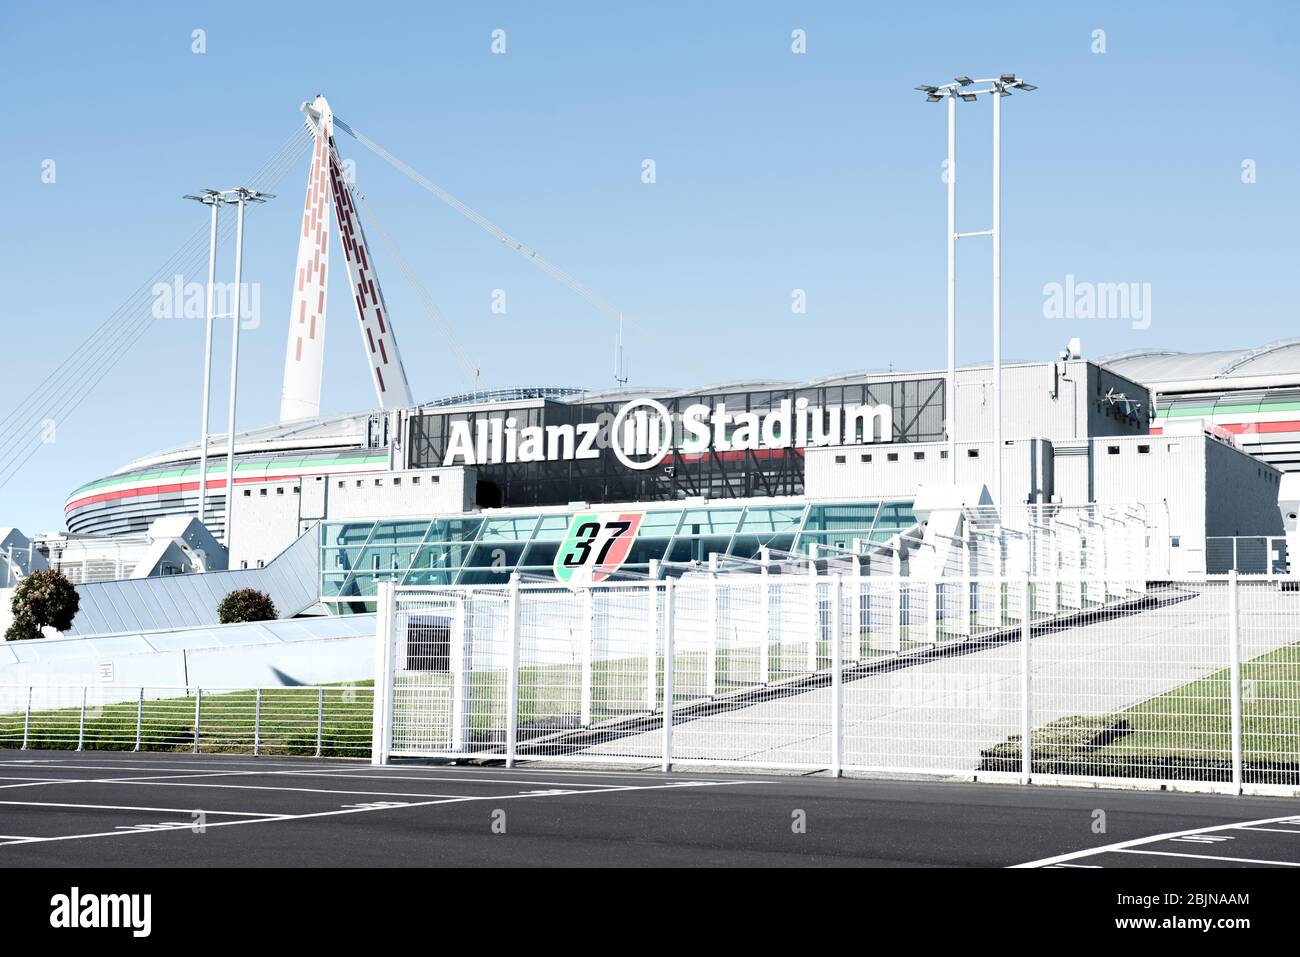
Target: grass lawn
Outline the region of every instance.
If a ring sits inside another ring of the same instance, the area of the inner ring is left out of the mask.
[[[198,748],[202,752],[252,752],[256,739],[262,753],[315,755],[318,749],[325,756],[367,756],[370,751],[373,694],[368,682],[344,687],[263,689],[259,721],[256,691],[203,693],[199,718]],[[35,749],[75,749],[80,739],[85,750],[118,750],[135,748],[137,736],[142,750],[192,750],[195,745],[195,695],[87,706],[83,733],[80,706],[32,711],[28,728],[28,747]],[[0,714],[0,748],[22,746],[26,716],[21,712]]]

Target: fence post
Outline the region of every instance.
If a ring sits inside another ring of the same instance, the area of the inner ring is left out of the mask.
[[[322,757],[323,732],[324,690],[325,689],[317,687],[317,705],[316,744],[315,757]]]
[[[393,582],[379,582],[377,590],[375,681],[373,691],[371,765],[387,764],[391,741],[394,653],[395,594]]]
[[[711,698],[717,695],[717,663],[719,648],[719,634],[721,626],[720,595],[718,580],[718,556],[716,552],[709,555],[708,589],[707,590],[709,631],[705,678],[706,694]]]
[[[939,626],[940,620],[940,586],[936,571],[936,576],[929,581],[929,603],[930,613],[927,624],[928,630],[928,639],[931,644],[937,645],[941,634]]]
[[[196,688],[193,742],[193,753],[200,753],[201,706],[202,694],[201,688]]]
[[[821,633],[821,613],[819,587],[819,578],[815,560],[810,563],[809,581],[810,585],[807,666],[807,671],[811,673],[817,671],[819,660],[819,644]],[[810,556],[816,547],[814,542],[810,546]]]
[[[842,650],[842,577],[837,573],[830,581],[830,587],[832,607],[831,620],[832,714],[832,745],[831,768],[832,777],[842,777],[843,753],[843,701]]]
[[[1241,629],[1238,573],[1235,567],[1228,574],[1229,607],[1230,712],[1231,760],[1233,790],[1239,795],[1243,792],[1242,684],[1241,663]]]
[[[140,687],[137,700],[137,722],[134,751],[139,752],[142,748],[142,718],[144,695],[144,688]]]
[[[664,584],[664,648],[663,739],[662,771],[666,773],[672,770],[674,683],[675,664],[674,659],[675,608],[675,582],[670,578]]]
[[[28,686],[24,719],[24,725],[23,740],[21,750],[29,750],[30,731],[31,711],[33,692],[32,686]]]
[[[760,634],[759,663],[760,683],[765,686],[769,683],[771,674],[770,665],[771,623],[771,582],[768,564],[770,560],[770,549],[763,545],[760,549]]]
[[[462,595],[453,608],[451,633],[449,647],[452,660],[450,665],[452,673],[451,751],[462,754],[468,747],[470,723],[470,700],[472,669],[472,642],[469,632],[470,610],[466,603],[474,599]]]
[[[254,739],[254,747],[253,752],[254,756],[260,756],[260,731],[262,699],[262,690],[259,686],[255,691]]]
[[[582,591],[583,636],[582,643],[582,658],[580,682],[580,727],[589,728],[593,722],[593,681],[595,626],[594,601],[593,585],[589,584]]]
[[[647,681],[646,698],[646,710],[652,713],[656,710],[658,701],[657,674],[659,619],[658,585],[659,577],[659,560],[652,558],[649,562],[649,573],[650,579],[647,586],[647,605],[648,603],[646,662]]]
[[[1023,598],[1020,633],[1021,694],[1022,698],[1021,719],[1021,775],[1023,783],[1028,784],[1032,778],[1032,742],[1033,708],[1031,663],[1032,599],[1032,586],[1029,574],[1026,570],[1022,579]]]
[[[864,660],[867,656],[864,636],[867,630],[865,618],[867,620],[865,591],[863,584],[862,564],[860,558],[862,550],[862,538],[854,538],[852,542],[853,556],[853,585],[854,593],[853,610],[854,622],[852,634],[855,660]]]
[[[79,722],[79,729],[78,742],[76,750],[81,752],[84,748],[84,740],[87,692],[87,686],[83,685]]]
[[[509,655],[506,692],[506,768],[514,768],[516,759],[518,728],[519,669],[520,620],[520,581],[519,572],[511,573],[508,596],[508,627]]]

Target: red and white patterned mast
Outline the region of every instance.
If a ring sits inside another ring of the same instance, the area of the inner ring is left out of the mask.
[[[328,204],[333,206],[353,300],[380,407],[386,410],[410,407],[413,402],[392,323],[349,185],[346,181],[333,138],[333,116],[327,101],[321,96],[301,107],[315,138],[304,209],[295,274],[283,384],[280,418],[283,422],[319,416],[325,333],[329,227]]]

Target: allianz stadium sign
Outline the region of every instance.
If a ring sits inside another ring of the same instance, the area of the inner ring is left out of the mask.
[[[729,411],[724,404],[688,406],[679,413],[670,412],[663,404],[649,397],[626,402],[615,414],[602,414],[593,423],[517,426],[514,416],[451,422],[442,464],[447,466],[597,459],[610,450],[625,467],[638,470],[653,469],[674,453],[688,455],[708,453],[815,447],[893,441],[892,408],[886,404],[812,406],[807,399],[783,400],[768,412]]]

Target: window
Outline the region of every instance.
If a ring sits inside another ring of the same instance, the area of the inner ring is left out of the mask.
[[[363,485],[363,481],[361,480],[356,480],[355,483],[355,487],[360,489]]]
[[[285,490],[284,491],[284,487],[277,487],[276,491],[277,495],[283,495]]]
[[[887,461],[894,462],[898,461],[898,453],[892,452],[887,453]]]
[[[913,455],[914,460],[920,461],[925,459],[925,451],[915,451]]]
[[[1173,535],[1175,536],[1171,536],[1171,547],[1176,548],[1180,547],[1181,537],[1177,535]]]
[[[259,494],[262,498],[268,495],[268,489],[264,488],[259,489]]]
[[[244,490],[243,491],[243,496],[246,497],[251,497],[251,490],[247,489],[246,489]]]
[[[1120,454],[1120,447],[1117,445],[1111,445],[1107,447],[1107,455],[1116,455]]]
[[[1181,450],[1181,443],[1170,443],[1167,447],[1167,452],[1170,454],[1180,454]]]
[[[439,483],[441,477],[435,475],[431,477],[431,483],[435,484]]]
[[[861,462],[866,463],[872,462],[872,455],[869,453],[865,453],[860,456]]]
[[[846,455],[835,455],[834,460],[835,464],[846,464]]]
[[[941,459],[945,460],[949,458],[947,449],[940,451]]]
[[[420,484],[420,476],[412,476],[412,485],[416,485]]]
[[[382,487],[383,483],[382,479],[374,479],[374,487]]]
[[[345,486],[345,482],[340,480],[338,483],[338,488],[342,490]]]
[[[967,449],[967,454],[968,458],[979,458],[979,449],[975,448],[970,448],[972,449]]]
[[[292,486],[292,492],[295,494],[299,494],[300,490],[300,486],[294,485],[296,486]]]
[[[393,486],[400,486],[402,482],[401,477],[393,477]]]
[[[1139,444],[1137,447],[1138,454],[1150,454],[1150,445],[1146,444]]]

